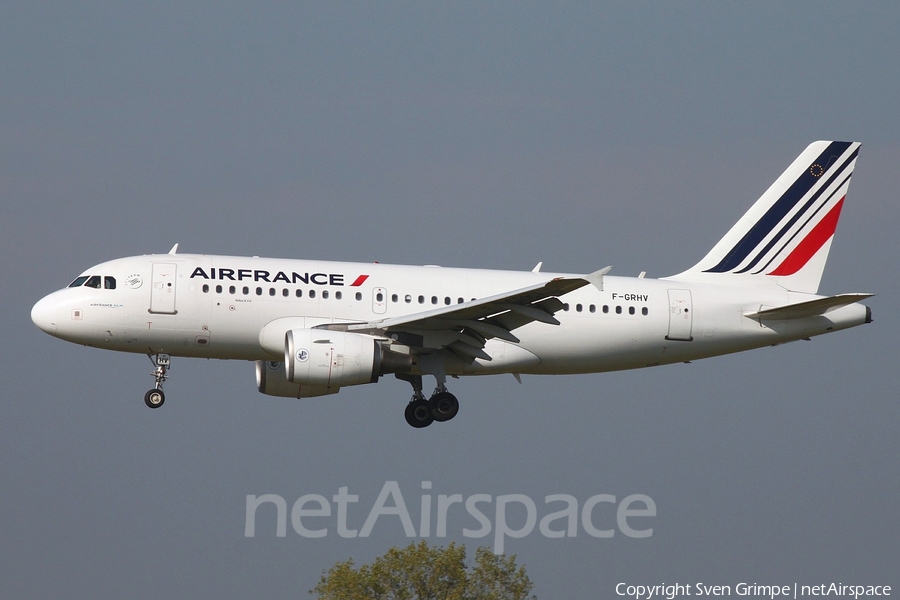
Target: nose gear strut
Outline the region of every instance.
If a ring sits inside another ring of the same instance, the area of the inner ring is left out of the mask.
[[[158,408],[164,404],[165,396],[162,390],[163,383],[168,377],[168,371],[170,367],[170,355],[161,353],[154,355],[149,354],[147,355],[155,367],[153,374],[155,381],[155,387],[146,392],[144,399],[146,405],[151,408]]]

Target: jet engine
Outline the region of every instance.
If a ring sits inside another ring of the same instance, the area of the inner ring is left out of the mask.
[[[285,375],[287,382],[329,389],[376,382],[381,375],[407,371],[412,367],[411,355],[390,350],[388,342],[367,335],[337,331],[313,329],[292,329],[285,334]]]

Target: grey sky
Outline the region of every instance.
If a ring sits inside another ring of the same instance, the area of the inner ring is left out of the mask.
[[[424,479],[436,494],[527,494],[542,507],[545,495],[648,494],[657,504],[652,538],[545,538],[537,532],[505,544],[527,567],[540,598],[612,597],[615,583],[856,583],[897,585],[900,476],[896,379],[898,216],[900,8],[894,3],[613,3],[601,5],[377,3],[159,4],[8,3],[0,21],[0,196],[4,208],[0,422],[0,581],[4,597],[304,596],[327,566],[351,556],[360,564],[407,540],[397,519],[384,518],[367,539],[275,537],[272,515],[260,511],[256,537],[244,538],[245,495],[280,494],[290,503],[308,492],[330,497],[345,485],[361,497],[351,523],[360,528],[385,481],[398,480],[415,521]],[[453,422],[417,432],[401,418],[410,387],[391,378],[328,398],[293,401],[259,395],[250,364],[175,359],[164,409],[150,412],[140,399],[152,382],[147,358],[81,348],[44,335],[29,320],[30,305],[92,265],[115,257],[166,251],[178,241],[181,251],[519,269],[589,272],[612,263],[615,274],[670,275],[696,262],[806,145],[816,139],[860,140],[864,143],[821,288],[824,293],[873,291],[874,324],[801,343],[659,369],[572,377],[478,378],[451,382],[463,408]],[[492,540],[462,538],[462,527],[476,527],[461,514],[448,526],[452,539],[473,549]]]

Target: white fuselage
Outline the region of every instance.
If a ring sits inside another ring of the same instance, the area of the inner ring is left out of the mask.
[[[118,259],[92,267],[66,288],[41,299],[32,309],[32,320],[47,333],[77,343],[113,350],[147,354],[153,360],[155,385],[143,398],[149,408],[162,407],[171,355],[256,361],[257,390],[266,395],[299,398],[336,394],[342,387],[372,383],[390,373],[412,385],[414,395],[403,412],[407,423],[417,429],[455,418],[460,403],[445,385],[447,376],[505,373],[566,374],[613,371],[682,362],[798,340],[871,322],[871,311],[859,302],[872,294],[816,295],[859,151],[860,143],[824,140],[811,143],[700,261],[682,273],[660,279],[608,277],[609,267],[585,275],[412,266],[179,254],[176,246],[167,254]],[[423,375],[433,376],[437,387],[429,398],[423,393]]]
[[[99,287],[69,287],[49,295],[36,305],[31,315],[42,329],[62,339],[94,347],[135,353],[245,360],[282,360],[285,328],[310,328],[328,323],[363,322],[406,315],[486,297],[568,275],[548,273],[181,254],[123,257],[86,270],[84,276],[99,276]],[[445,365],[448,376],[507,372],[557,374],[612,371],[686,361],[797,340],[862,324],[868,319],[866,307],[855,303],[818,316],[762,323],[745,315],[764,309],[814,299],[820,296],[792,293],[776,286],[727,285],[685,281],[605,276],[601,288],[590,284],[560,297],[567,307],[554,314],[560,325],[532,322],[514,330],[519,343],[490,338],[483,349],[493,360],[451,361]]]

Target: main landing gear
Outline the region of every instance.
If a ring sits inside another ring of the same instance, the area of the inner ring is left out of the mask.
[[[438,384],[430,398],[426,399],[422,391],[422,376],[410,376],[401,378],[407,380],[413,387],[414,393],[405,410],[405,417],[408,424],[416,429],[426,427],[435,422],[445,422],[456,416],[459,410],[459,403],[456,397],[447,390],[442,380],[438,379]]]
[[[168,377],[167,373],[170,367],[170,356],[167,354],[156,354],[155,357],[149,353],[148,356],[155,367],[153,375],[155,379],[155,387],[147,392],[144,397],[144,401],[147,406],[154,409],[162,406],[165,400],[165,396],[162,390],[163,383]]]

